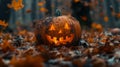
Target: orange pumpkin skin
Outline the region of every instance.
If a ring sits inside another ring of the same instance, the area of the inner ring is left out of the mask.
[[[56,46],[68,45],[75,44],[78,42],[81,36],[81,28],[79,22],[74,18],[70,16],[59,16],[57,17],[48,17],[44,19],[37,22],[35,26],[35,34],[37,39],[37,43],[40,44],[44,44]]]

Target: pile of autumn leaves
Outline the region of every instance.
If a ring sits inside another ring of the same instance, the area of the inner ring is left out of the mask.
[[[42,67],[42,63],[41,63],[43,60],[44,59],[39,56],[36,56],[32,57],[30,53],[33,52],[35,56],[35,48],[33,48],[33,46],[35,43],[36,39],[33,33],[32,32],[28,32],[25,30],[22,31],[20,31],[20,32],[13,35],[14,34],[8,33],[0,33],[0,67],[7,67],[11,66],[16,67],[27,67],[25,66],[30,67],[30,66],[35,67]]]
[[[44,45],[45,44],[36,45],[36,40],[35,36],[33,32],[29,32],[25,30],[24,30],[17,33],[11,34],[13,33],[2,33],[1,31],[0,38],[0,67],[11,67],[9,66],[16,67],[47,67],[47,66],[51,67],[55,66],[57,67],[61,67],[65,66],[72,67],[76,66],[77,67],[84,67],[88,65],[88,66],[97,67],[107,67],[117,65],[119,62],[120,64],[120,53],[119,55],[120,49],[120,35],[118,34],[112,34],[112,33],[108,31],[104,32],[96,31],[87,31],[83,30],[80,42],[77,46],[61,46],[56,47]]]

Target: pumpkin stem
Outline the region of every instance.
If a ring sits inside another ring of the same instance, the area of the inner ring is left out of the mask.
[[[56,9],[55,16],[61,16],[62,14],[61,15],[61,10],[60,9]]]

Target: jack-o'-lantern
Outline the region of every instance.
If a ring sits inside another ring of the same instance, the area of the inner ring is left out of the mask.
[[[81,28],[79,22],[77,20],[70,16],[60,16],[56,17],[49,17],[41,20],[37,22],[35,28],[36,26],[35,31],[35,32],[37,39],[37,40],[39,43],[40,44],[42,42],[47,44],[51,44],[55,46],[65,45],[70,44],[72,44],[76,42],[80,39],[81,32]]]

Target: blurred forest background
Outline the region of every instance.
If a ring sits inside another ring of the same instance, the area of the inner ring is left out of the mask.
[[[87,26],[85,27],[90,27],[92,23],[98,23],[102,25],[103,27],[107,28],[112,27],[110,28],[120,27],[120,0],[13,0],[16,1],[20,1],[18,4],[21,2],[21,9],[12,9],[12,7],[10,7],[7,5],[12,3],[12,0],[0,0],[0,20],[4,20],[9,23],[9,27],[12,29],[15,29],[20,26],[23,26],[23,28],[26,28],[32,24],[34,20],[38,20],[45,17],[50,16],[54,16],[55,14],[56,9],[60,9],[63,15],[71,15],[73,16],[80,21],[81,24]]]

